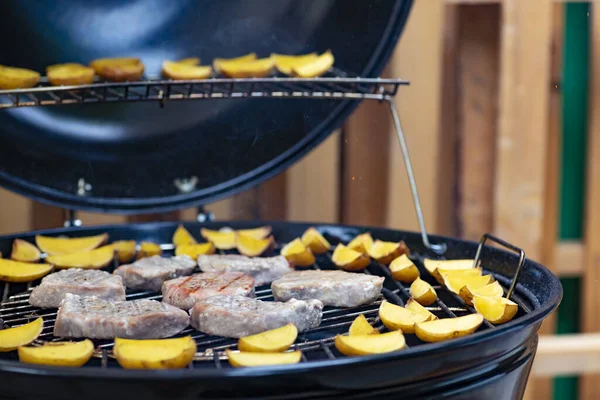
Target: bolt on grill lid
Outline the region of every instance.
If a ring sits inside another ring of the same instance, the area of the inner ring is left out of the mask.
[[[0,95],[0,185],[40,201],[71,209],[125,213],[159,212],[208,203],[249,188],[283,171],[325,139],[359,104],[355,99],[329,100],[263,98],[257,99],[218,99],[174,102],[191,94],[202,98],[222,92],[226,98],[232,93],[300,91],[315,90],[296,82],[255,83],[232,85],[224,81],[216,85],[115,87],[76,92],[63,90],[46,97],[33,93],[14,96]],[[232,57],[254,51],[262,58],[272,53],[300,54],[331,49],[336,58],[335,69],[328,76],[378,77],[388,59],[407,20],[412,0],[302,0],[286,1],[254,0],[210,2],[156,2],[92,1],[75,4],[66,0],[51,2],[25,0],[5,5],[0,16],[0,34],[11,37],[18,28],[19,40],[0,43],[0,64],[30,68],[43,73],[48,65],[66,62],[87,63],[96,57],[135,56],[143,60],[147,77],[159,76],[162,60],[198,56],[206,66],[216,57]],[[325,82],[320,87],[321,91],[368,92],[380,88],[373,85],[360,86],[350,83]],[[34,105],[45,101],[71,103],[98,101],[103,98],[117,101],[100,104],[77,104],[40,107]],[[138,102],[133,99],[162,100]],[[12,106],[2,110],[3,102]]]

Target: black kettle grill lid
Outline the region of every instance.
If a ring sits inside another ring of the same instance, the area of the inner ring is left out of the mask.
[[[321,142],[343,122],[359,103],[355,101],[265,98],[182,101],[159,107],[157,103],[125,103],[13,108],[0,111],[0,185],[34,199],[69,209],[122,213],[159,212],[210,203],[254,186],[282,172]],[[142,1],[92,0],[84,2],[61,0],[50,2],[24,0],[5,4],[0,15],[0,35],[11,38],[18,31],[18,39],[0,43],[0,64],[20,66],[43,72],[47,65],[64,62],[87,62],[98,57],[137,56],[144,61],[147,75],[159,75],[162,60],[197,56],[207,65],[216,57],[233,57],[253,51],[261,57],[273,52],[295,54],[331,49],[336,58],[336,67],[362,77],[378,77],[389,58],[409,15],[412,0],[312,0]]]

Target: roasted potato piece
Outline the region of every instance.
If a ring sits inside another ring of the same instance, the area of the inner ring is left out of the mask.
[[[305,231],[301,238],[302,243],[307,247],[315,254],[321,254],[326,252],[331,249],[331,244],[327,241],[323,235],[313,227],[311,227]]]
[[[211,77],[213,69],[209,66],[205,66],[193,65],[185,63],[169,61],[163,61],[162,70],[163,75],[172,80],[199,80]]]
[[[496,281],[485,286],[475,287],[471,286],[468,284],[461,288],[459,295],[468,305],[473,306],[473,297],[475,294],[483,296],[502,297],[504,293],[502,286]]]
[[[4,259],[0,259],[0,281],[11,282],[29,282],[41,278],[49,273],[52,269],[54,265],[43,263],[28,263]]]
[[[237,352],[227,349],[226,351],[230,364],[234,367],[254,367],[275,365],[292,364],[300,362],[301,358],[301,352],[297,350],[292,352],[274,353],[241,352]]]
[[[312,78],[320,76],[324,74],[333,66],[335,59],[333,55],[330,50],[328,50],[322,54],[314,59],[297,65],[292,66],[292,73],[296,76],[302,78]]]
[[[425,321],[430,320],[435,320],[439,318],[436,315],[432,313],[424,307],[418,302],[412,298],[410,298],[407,302],[405,308],[414,312],[418,314],[422,314],[427,316],[429,318]]]
[[[366,318],[363,314],[360,314],[352,323],[349,329],[349,336],[365,335],[380,334],[379,330],[370,325]]]
[[[369,254],[369,250],[373,244],[373,240],[371,234],[368,232],[357,236],[349,243],[347,247],[353,250],[358,251],[368,256]]]
[[[245,352],[252,352],[265,353],[282,352],[288,349],[293,344],[297,337],[298,331],[295,325],[290,323],[279,328],[270,330],[257,334],[240,338],[238,342],[238,350]]]
[[[237,236],[236,232],[232,230],[221,230],[217,231],[204,228],[202,228],[201,233],[202,237],[213,244],[217,249],[224,250],[228,250],[236,248]]]
[[[199,255],[207,255],[214,254],[216,250],[213,244],[209,242],[209,243],[192,244],[188,244],[182,245],[177,247],[175,251],[175,255],[187,255],[196,261]]]
[[[378,262],[386,265],[390,264],[393,260],[403,254],[409,255],[409,250],[402,240],[398,243],[392,242],[387,242],[379,240],[375,240],[368,250],[369,256],[374,259]]]
[[[370,263],[370,259],[363,254],[357,251],[350,249],[342,244],[338,244],[335,249],[332,255],[332,260],[335,265],[341,269],[349,271],[357,271],[364,270]]]
[[[409,292],[412,297],[422,305],[426,306],[431,304],[435,302],[437,298],[437,294],[433,287],[427,282],[419,278],[418,278],[411,284]]]
[[[133,81],[140,79],[144,71],[144,65],[139,58],[105,58],[93,60],[89,65],[96,73],[96,74],[107,80],[116,82]]]
[[[67,63],[65,64],[58,64],[47,67],[46,70],[47,77],[50,83],[55,86],[67,85],[80,85],[93,83],[95,75],[94,69],[77,63]]]
[[[187,337],[163,339],[143,340],[116,338],[113,351],[117,361],[123,368],[130,369],[173,369],[184,368],[193,361],[197,348],[196,342],[189,336],[185,336]]]
[[[56,366],[79,367],[83,366],[92,356],[94,349],[94,345],[91,340],[87,339],[77,342],[50,342],[38,347],[26,347],[22,346],[18,348],[18,352],[19,360],[24,363],[32,364]]]
[[[250,53],[245,55],[233,58],[215,58],[213,61],[213,68],[217,73],[221,73],[221,66],[223,63],[228,64],[234,64],[247,62],[256,60],[257,58],[256,53]]]
[[[121,241],[116,241],[112,243],[112,245],[116,253],[119,263],[125,263],[131,261],[135,256],[137,252],[136,247],[136,240],[123,240]]]
[[[429,315],[422,313],[418,313],[403,307],[392,304],[386,301],[383,301],[380,306],[379,311],[379,317],[388,330],[400,330],[404,333],[414,333],[415,329],[415,323],[424,322],[430,319]]]
[[[476,310],[487,320],[493,324],[502,324],[511,320],[516,314],[518,310],[518,304],[504,297],[492,296],[483,296],[475,294],[473,298],[473,303]]]
[[[310,266],[314,264],[316,260],[311,250],[303,245],[299,237],[290,242],[281,249],[281,254],[294,266],[306,267]]]
[[[386,353],[400,350],[405,348],[406,344],[404,336],[400,330],[388,332],[377,335],[366,335],[348,336],[338,335],[335,339],[335,346],[341,353],[347,356],[356,356],[376,354]]]
[[[28,345],[36,339],[41,333],[43,329],[43,319],[40,317],[33,321],[17,327],[0,330],[0,352],[7,352],[15,350],[19,347]]]
[[[261,227],[248,229],[244,229],[236,230],[237,234],[246,236],[251,237],[255,239],[263,239],[267,237],[271,234],[272,229],[271,226],[263,226]]]
[[[451,269],[443,269],[437,268],[434,272],[436,279],[440,284],[444,285],[444,280],[446,276],[458,277],[459,276],[482,276],[482,269],[479,267],[476,268],[462,269],[455,270]]]
[[[16,261],[29,262],[35,262],[39,261],[41,257],[41,253],[37,247],[33,244],[23,240],[19,239],[15,239],[13,242],[11,254],[11,259]]]
[[[267,77],[270,74],[275,65],[274,59],[270,58],[263,58],[250,61],[238,62],[221,62],[219,65],[220,73],[228,77],[235,78]]]
[[[172,237],[172,242],[176,247],[184,245],[192,244],[196,244],[197,242],[196,240],[183,225],[179,225],[175,231]]]
[[[115,255],[115,251],[113,245],[107,245],[97,249],[62,255],[48,256],[46,259],[47,262],[52,264],[58,269],[72,268],[93,269],[100,269],[107,266],[113,262]]]
[[[313,61],[319,56],[315,52],[303,55],[285,55],[273,53],[272,52],[271,56],[275,61],[276,68],[283,74],[288,75],[292,75],[293,73],[292,69],[295,67],[300,66],[308,62]]]
[[[200,65],[201,60],[197,57],[191,57],[182,59],[175,61],[180,64],[193,65]]]
[[[137,259],[138,259],[160,255],[162,254],[162,250],[160,247],[160,245],[152,242],[144,241],[145,242],[141,242],[139,251],[137,254]]]
[[[479,288],[494,282],[494,278],[490,275],[477,276],[459,275],[444,275],[444,284],[452,293],[459,294],[462,287],[469,285],[473,288]]]
[[[40,74],[35,71],[22,68],[12,67],[0,65],[0,89],[4,90],[19,89],[30,88],[36,86],[39,82],[40,78]]]
[[[438,342],[468,335],[476,331],[483,322],[483,318],[481,314],[470,314],[465,316],[452,318],[447,318],[424,322],[415,324],[415,332],[417,336],[420,339],[427,342]]]
[[[424,265],[425,269],[441,284],[443,284],[443,279],[440,274],[439,270],[465,270],[474,268],[474,260],[470,259],[450,260],[444,260],[424,259]]]
[[[236,247],[240,253],[249,257],[256,257],[264,254],[273,249],[275,242],[273,237],[271,236],[265,239],[256,239],[252,237],[243,235],[238,233]]]
[[[404,254],[394,259],[390,264],[389,268],[393,278],[399,281],[407,283],[412,283],[416,279],[420,277],[420,273],[418,269],[412,261],[408,257],[406,254]]]
[[[109,238],[108,234],[104,233],[104,234],[92,236],[72,238],[60,237],[50,237],[39,235],[35,238],[37,246],[41,251],[49,255],[59,255],[92,250],[102,245],[107,242]]]

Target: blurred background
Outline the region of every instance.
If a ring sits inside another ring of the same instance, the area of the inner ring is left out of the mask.
[[[600,371],[599,339],[596,335],[573,336],[573,343],[585,339],[591,348],[553,353],[552,335],[600,332],[600,293],[597,289],[600,275],[600,20],[598,3],[549,0],[416,0],[407,27],[383,76],[406,78],[412,85],[400,89],[396,103],[406,135],[429,232],[478,240],[483,233],[492,232],[524,249],[528,257],[541,262],[562,278],[565,294],[561,307],[544,327],[528,397],[538,399],[594,399],[600,392],[600,382],[594,374]],[[207,207],[218,220],[233,219],[310,221],[382,226],[415,231],[418,226],[399,147],[385,104],[363,103],[340,130],[292,168],[259,187]],[[62,226],[66,216],[64,210],[37,203],[0,189],[0,232],[7,233]],[[123,216],[77,213],[84,225],[156,220],[194,220],[197,210],[191,209],[162,215]]]

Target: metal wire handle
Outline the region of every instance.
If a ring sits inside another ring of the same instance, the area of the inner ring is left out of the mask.
[[[485,243],[488,239],[493,241],[519,254],[519,262],[517,268],[506,296],[507,299],[510,299],[514,290],[515,289],[519,274],[525,262],[525,252],[520,248],[514,245],[492,235],[488,233],[486,233],[481,237],[475,257],[474,262],[474,268],[479,264],[482,249]]]

